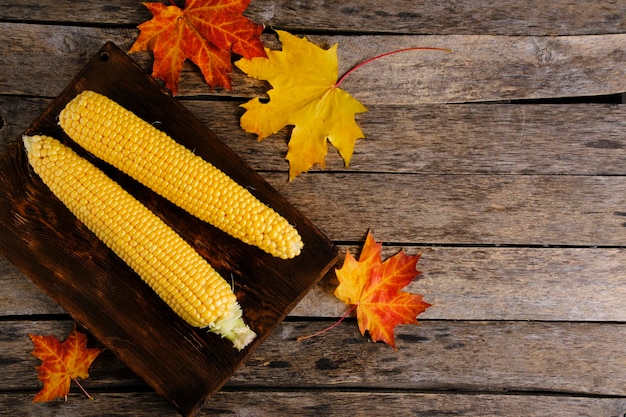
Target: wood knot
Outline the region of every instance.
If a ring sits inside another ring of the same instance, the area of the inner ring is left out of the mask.
[[[542,48],[537,56],[537,62],[538,66],[545,66],[550,64],[552,60],[552,53],[549,49],[545,48]]]
[[[321,358],[316,361],[315,364],[316,369],[324,371],[327,370],[333,370],[338,368],[339,366],[336,362],[328,358]]]

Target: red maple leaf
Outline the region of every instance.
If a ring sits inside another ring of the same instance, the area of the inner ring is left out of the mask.
[[[35,396],[32,402],[47,402],[59,397],[67,398],[70,388],[70,381],[74,380],[87,395],[78,382],[78,378],[85,379],[89,377],[88,370],[94,360],[104,349],[100,348],[87,348],[87,336],[74,328],[65,341],[61,342],[53,335],[43,336],[28,334],[35,347],[31,354],[43,361],[42,365],[36,368],[38,372],[38,379],[44,383],[43,387]]]
[[[359,330],[364,336],[366,331],[374,342],[382,341],[395,348],[394,333],[395,327],[400,324],[417,324],[417,316],[432,305],[423,301],[422,296],[401,290],[414,280],[421,273],[417,269],[419,255],[409,256],[402,251],[381,263],[381,253],[382,243],[376,243],[369,231],[359,261],[347,253],[342,268],[336,270],[339,285],[334,294],[347,304],[355,306]]]
[[[231,80],[229,75],[232,71],[231,52],[249,59],[267,56],[260,38],[264,27],[251,21],[242,14],[249,6],[250,0],[186,0],[184,8],[157,2],[143,3],[153,15],[152,19],[139,25],[140,34],[128,52],[153,50],[154,58],[152,77],[164,80],[167,88],[176,96],[181,71],[185,60],[189,59],[199,67],[207,83],[211,88],[218,87],[231,88]]]

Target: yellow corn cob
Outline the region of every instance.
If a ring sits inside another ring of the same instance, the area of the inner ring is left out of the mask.
[[[301,238],[296,229],[275,211],[258,200],[246,189],[242,187],[217,168],[175,141],[166,134],[106,97],[91,91],[84,91],[71,101],[59,115],[60,125],[71,138],[86,150],[129,175],[190,213],[248,244],[254,245],[276,257],[284,259],[293,258],[299,254],[303,245]]]
[[[53,193],[67,206],[70,211],[125,262],[180,316],[194,326],[204,328],[228,338],[238,350],[244,347],[256,336],[241,320],[242,311],[230,286],[210,265],[169,226],[100,170],[54,138],[43,136],[24,136],[23,140],[31,166]]]

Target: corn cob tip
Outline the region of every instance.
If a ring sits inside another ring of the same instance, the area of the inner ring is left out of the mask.
[[[250,344],[256,337],[256,333],[249,328],[242,319],[242,310],[238,302],[235,302],[227,315],[209,326],[209,331],[219,335],[231,341],[236,349],[241,350]]]
[[[38,139],[36,137],[32,136],[23,135],[22,138],[24,145],[25,149],[28,155],[31,151],[33,143]]]

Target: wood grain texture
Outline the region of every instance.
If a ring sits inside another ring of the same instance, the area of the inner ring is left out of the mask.
[[[369,111],[358,116],[358,122],[366,137],[358,141],[349,168],[345,168],[343,161],[329,144],[326,171],[409,173],[471,174],[515,174],[586,175],[624,175],[626,171],[626,136],[622,134],[626,129],[626,106],[602,104],[525,104],[493,104],[433,105],[371,105]],[[244,110],[240,107],[241,101],[231,102],[196,99],[181,99],[182,103],[226,144],[256,170],[267,171],[286,171],[288,167],[285,157],[290,132],[288,128],[260,142],[239,127],[239,120]],[[43,110],[51,100],[0,95],[0,118],[5,121],[0,130],[0,151],[4,150],[7,144],[17,139],[26,128]],[[310,171],[321,171],[317,165]]]
[[[423,36],[307,36],[310,40],[323,47],[339,44],[340,74],[371,56],[405,47],[428,46],[451,48],[453,52],[421,52],[398,54],[371,64],[352,74],[342,86],[366,105],[383,104],[416,104],[485,101],[613,94],[626,91],[626,34],[556,37],[471,35]],[[22,52],[9,54],[9,44],[0,44],[0,54],[7,57],[3,62],[5,76],[0,81],[0,94],[14,94],[56,96],[73,76],[106,41],[113,41],[124,50],[129,49],[137,35],[136,29],[73,27],[8,23],[0,26],[0,36],[6,38],[20,34],[10,45]],[[197,69],[188,63],[182,72],[179,95],[215,94],[242,97],[264,96],[267,89],[265,82],[251,81],[238,70],[233,73],[233,90],[212,93]],[[151,67],[151,58],[146,52],[132,55],[145,70]],[[276,43],[274,35],[267,35],[263,40],[269,45]],[[28,81],[45,77],[47,82],[42,85]]]
[[[23,274],[17,267],[2,256],[0,259],[0,285],[2,289],[0,293],[0,317],[11,316],[46,314],[62,314],[66,312],[38,287]]]
[[[36,96],[55,97],[69,84],[74,77],[100,48],[108,41],[114,42],[127,50],[131,45],[138,32],[133,29],[111,28],[61,27],[54,25],[37,25],[17,23],[2,23],[0,27],[0,37],[12,40],[0,44],[0,53],[3,57],[2,65],[3,75],[0,79],[0,94],[23,94]],[[45,80],[45,82],[32,82],[37,80]]]
[[[449,0],[432,3],[409,1],[380,2],[372,0],[352,1],[348,4],[339,4],[333,1],[295,2],[288,0],[253,0],[245,13],[250,19],[270,27],[298,31],[304,30],[419,34],[474,34],[478,33],[508,35],[572,35],[618,33],[626,31],[626,6],[620,0],[602,1],[598,0],[581,3],[574,0],[532,0],[517,4],[504,0],[479,0],[467,1]],[[151,17],[150,13],[135,0],[120,0],[113,3],[59,1],[53,4],[34,0],[0,0],[3,20],[95,24],[137,25]]]
[[[267,173],[263,176],[301,211],[323,230],[334,241],[354,241],[360,239],[370,227],[379,239],[386,242],[412,242],[418,244],[519,245],[621,246],[626,240],[623,211],[626,206],[626,185],[623,178],[614,176],[470,175],[348,173],[319,174],[302,176],[288,184],[283,173]]]
[[[85,24],[136,25],[151,18],[151,13],[139,2],[132,0],[118,0],[113,3],[99,2],[77,2],[65,0],[54,3],[50,3],[33,0],[20,0],[14,1],[0,0],[0,6],[3,20],[10,21],[25,21],[46,22],[54,24],[79,22]]]
[[[398,350],[365,341],[352,318],[324,335],[298,343],[294,338],[328,327],[347,309],[333,294],[338,281],[331,270],[298,304],[199,415],[248,416],[445,415],[503,417],[532,416],[624,417],[626,413],[625,370],[626,226],[626,106],[591,103],[626,92],[626,2],[619,0],[530,0],[516,3],[505,0],[446,0],[435,2],[356,0],[342,3],[334,1],[253,0],[245,15],[268,26],[262,40],[271,48],[280,47],[271,29],[289,30],[326,47],[338,42],[341,72],[372,55],[407,46],[444,46],[454,52],[397,54],[357,70],[342,86],[370,108],[356,119],[367,137],[358,142],[349,168],[331,148],[325,170],[316,167],[289,185],[285,157],[289,128],[260,143],[239,128],[240,104],[252,97],[265,97],[268,85],[234,72],[234,91],[210,91],[193,65],[185,63],[178,101],[337,243],[342,252],[358,253],[368,228],[385,243],[384,257],[403,249],[412,254],[422,253],[418,267],[424,273],[408,287],[435,305],[420,316],[421,325],[397,328]],[[128,49],[137,36],[137,25],[151,17],[146,8],[134,0],[94,1],[0,0],[0,75],[0,154],[37,118],[106,40]],[[39,388],[28,333],[65,335],[74,325],[67,314],[4,257],[0,259],[0,416],[101,416],[104,409],[109,415],[172,416],[180,414],[109,349],[96,360],[84,385],[96,398],[88,402],[75,387],[67,403],[34,404],[30,401]],[[153,63],[149,53],[130,55],[148,73]]]
[[[397,352],[385,345],[366,342],[358,331],[356,323],[343,323],[338,330],[328,332],[321,336],[300,342],[295,341],[296,337],[324,329],[329,323],[283,323],[273,336],[231,380],[231,384],[255,386],[267,384],[285,387],[314,386],[321,388],[348,388],[391,389],[395,388],[464,391],[521,391],[550,392],[624,396],[626,392],[623,382],[626,377],[626,354],[620,345],[626,334],[626,326],[622,324],[515,322],[440,322],[422,321],[419,326],[399,326],[396,330]],[[268,375],[267,368],[272,368]]]
[[[466,1],[450,0],[436,2],[398,1],[381,3],[373,0],[362,0],[341,4],[334,1],[303,2],[262,0],[252,1],[248,13],[259,21],[271,26],[293,30],[306,30],[391,33],[434,34],[474,34],[478,33],[510,35],[526,34],[539,35],[564,35],[625,32],[626,24],[625,16],[626,6],[621,1],[593,2],[580,3],[573,0],[560,0],[554,1],[536,0],[514,3],[504,0],[487,1],[481,0]]]
[[[403,249],[410,254],[422,254],[417,267],[423,274],[408,287],[409,291],[421,294],[433,305],[419,318],[443,320],[520,320],[612,322],[626,322],[626,312],[622,304],[626,296],[626,274],[623,267],[626,263],[626,249],[570,248],[483,248],[448,247],[413,247],[385,246],[382,256],[386,258]],[[24,316],[42,314],[61,314],[65,312],[4,258],[0,258],[0,282],[4,291],[0,294],[0,316]],[[290,313],[290,317],[333,318],[340,317],[347,309],[346,305],[333,296],[338,283],[332,270],[312,289]],[[348,250],[356,257],[361,247],[345,246],[340,248],[343,254]]]
[[[219,393],[206,406],[201,416],[284,416],[318,417],[322,415],[330,417],[344,417],[348,415],[363,417],[377,413],[381,415],[392,410],[397,415],[430,415],[434,416],[451,415],[463,417],[513,417],[522,415],[530,417],[542,417],[553,414],[555,410],[565,415],[594,417],[621,416],[626,408],[626,400],[619,398],[594,398],[542,395],[538,396],[479,394],[460,394],[450,395],[434,393],[326,391],[321,392],[277,391],[269,395],[264,391],[227,390]],[[13,411],[23,416],[60,415],[68,417],[101,417],[104,408],[109,416],[124,416],[131,414],[135,417],[177,417],[178,413],[166,407],[163,400],[153,393],[142,392],[120,393],[96,393],[94,401],[82,401],[78,394],[70,396],[68,403],[47,405],[33,404],[28,393],[0,394],[0,417],[14,417]]]
[[[364,133],[366,139],[358,140],[348,169],[330,143],[326,161],[326,171],[409,173],[471,174],[521,174],[588,175],[624,175],[626,165],[626,137],[622,134],[626,129],[626,106],[601,104],[523,104],[485,104],[439,105],[371,105],[368,112],[357,116],[357,121]],[[288,170],[285,156],[290,132],[288,128],[260,142],[239,128],[239,119],[243,112],[238,103],[231,103],[191,100],[184,104],[232,148],[257,170]],[[317,165],[310,171],[321,171]]]
[[[299,342],[294,339],[326,328],[331,322],[283,322],[234,375],[227,384],[226,389],[243,388],[252,389],[262,387],[278,391],[298,388],[312,391],[331,390],[378,390],[482,392],[502,393],[507,392],[549,392],[560,395],[610,396],[625,397],[626,355],[622,345],[626,332],[626,325],[613,323],[513,322],[435,321],[424,320],[418,325],[403,325],[396,329],[397,351],[382,343],[371,343],[361,336],[354,321],[345,322],[325,334]],[[34,322],[27,324],[10,321],[1,323],[2,334],[6,337],[4,356],[7,360],[0,386],[1,390],[27,390],[39,386],[32,368],[38,364],[37,358],[25,356],[22,352],[32,350],[32,344],[26,333],[65,335],[71,330],[72,322]],[[86,390],[118,389],[140,383],[132,373],[121,368],[118,360],[109,352],[94,362],[90,378],[84,381]]]
[[[512,37],[477,35],[367,37],[344,37],[322,38],[315,42],[339,43],[339,61],[349,67],[370,57],[393,50],[416,46],[432,46],[452,49],[452,53],[422,52],[398,54],[368,65],[352,74],[341,86],[365,104],[403,104],[486,101],[609,94],[626,91],[626,34],[614,35],[558,37]],[[384,94],[387,89],[391,94]]]
[[[626,260],[626,249],[574,248],[570,249],[548,248],[489,248],[445,247],[410,247],[384,246],[383,259],[402,250],[411,255],[421,254],[417,269],[423,273],[407,287],[408,291],[420,294],[433,306],[420,315],[420,319],[455,320],[520,320],[614,322],[626,322],[626,313],[622,307],[626,294],[626,273],[622,270]],[[324,317],[333,318],[342,316],[348,307],[333,295],[338,282],[334,274],[330,272],[298,305],[291,313],[291,317]],[[348,251],[356,257],[360,253],[360,247],[343,247],[342,252]]]

